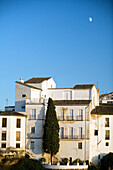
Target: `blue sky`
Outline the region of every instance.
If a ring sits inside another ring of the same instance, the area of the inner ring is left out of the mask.
[[[26,80],[32,77],[41,77],[52,76],[56,82],[58,87],[72,87],[76,84],[93,83],[97,86],[97,80],[100,93],[104,93],[113,91],[113,0],[40,0],[14,0],[16,1],[8,0],[0,0],[0,59],[1,63],[0,74],[0,110],[3,110],[6,103],[6,98],[8,98],[8,105],[14,105],[15,95],[15,81],[21,77]],[[92,17],[92,22],[89,22],[89,17]]]

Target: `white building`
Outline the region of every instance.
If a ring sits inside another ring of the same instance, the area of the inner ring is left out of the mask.
[[[11,152],[17,154],[24,154],[25,152],[25,137],[26,121],[26,115],[24,115],[20,113],[13,111],[0,111],[0,133],[1,131],[0,140],[0,147],[1,145],[0,152],[2,153],[6,153]]]
[[[105,133],[110,133],[112,137],[112,131],[108,132],[104,125],[104,124],[108,117],[111,123],[112,121],[113,109],[112,105],[111,108],[112,112],[109,114],[105,112],[104,114],[98,111],[97,113],[95,109],[100,108],[99,103],[99,89],[96,88],[94,84],[76,85],[72,88],[56,88],[56,85],[52,77],[48,77],[44,78],[32,78],[24,82],[21,78],[20,81],[16,81],[15,102],[15,111],[27,116],[26,127],[26,139],[25,143],[27,152],[34,153],[37,158],[39,158],[44,155],[49,161],[49,156],[43,153],[42,143],[43,129],[47,107],[47,104],[49,97],[53,99],[56,110],[57,117],[59,121],[60,129],[60,146],[59,151],[55,157],[59,159],[59,160],[66,157],[71,160],[74,160],[78,158],[82,160],[88,160],[91,162],[97,163],[104,154],[108,153],[113,150],[112,148],[113,142],[111,139],[110,143],[107,141],[105,141],[110,139],[105,139]],[[106,143],[109,143],[109,147],[105,147]],[[100,122],[98,126],[97,124],[98,120]],[[111,129],[111,126],[107,128]],[[102,141],[104,142],[100,142],[100,138]]]
[[[113,92],[110,93],[106,94],[108,93],[104,94],[101,94],[100,97],[100,103],[107,104],[113,104]]]

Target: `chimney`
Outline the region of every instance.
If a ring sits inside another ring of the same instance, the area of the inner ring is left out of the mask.
[[[23,78],[20,78],[20,82],[23,83],[24,83],[24,82]]]

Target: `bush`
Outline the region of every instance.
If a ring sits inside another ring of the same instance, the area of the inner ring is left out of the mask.
[[[83,163],[79,158],[75,160],[71,163],[74,165],[77,165],[77,162],[79,162],[79,165],[83,165]]]
[[[110,169],[108,168],[113,169],[113,153],[110,152],[110,153],[104,156],[101,160],[101,168],[99,169],[104,170],[102,169],[107,170]]]
[[[41,162],[46,162],[46,159],[43,157],[38,160]]]
[[[99,168],[93,164],[92,163],[88,166],[88,170],[99,170]],[[103,168],[103,170],[104,170],[104,169]]]
[[[67,165],[68,159],[69,158],[62,158],[62,162],[61,160],[60,165]]]
[[[45,168],[44,169],[40,161],[35,160],[31,159],[25,157],[25,158],[20,159],[17,164],[12,165],[11,170],[32,170],[30,169],[35,170],[44,170]]]

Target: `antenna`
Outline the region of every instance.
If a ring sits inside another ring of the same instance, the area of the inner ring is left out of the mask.
[[[6,106],[8,106],[8,98],[6,98]]]

